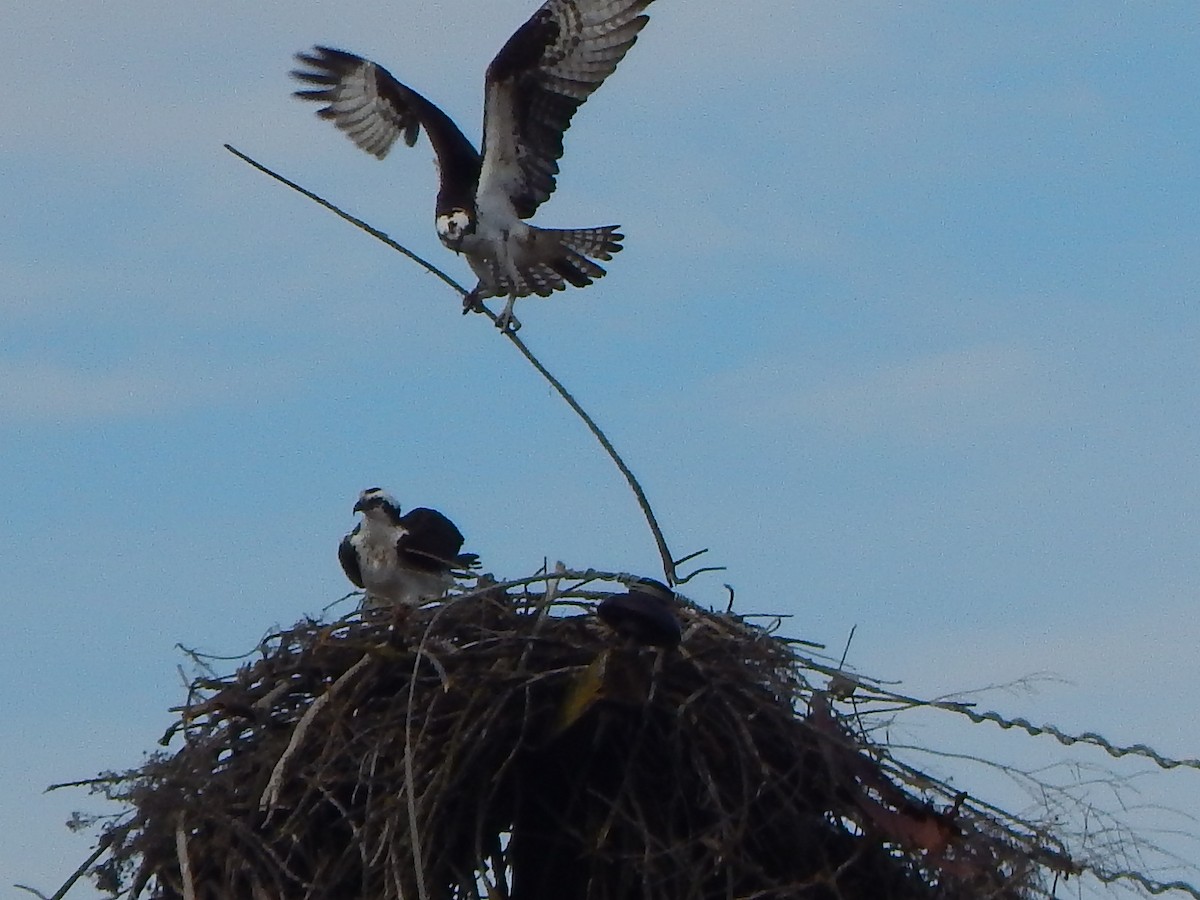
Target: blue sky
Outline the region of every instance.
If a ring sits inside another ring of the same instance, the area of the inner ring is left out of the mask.
[[[641,41],[568,132],[559,191],[537,218],[545,226],[623,224],[627,246],[596,286],[518,305],[523,337],[607,430],[641,479],[676,554],[703,548],[729,571],[688,585],[698,603],[723,604],[728,580],[743,610],[789,613],[788,632],[839,647],[857,624],[850,663],[927,696],[1055,672],[1036,692],[991,692],[983,705],[1183,756],[1200,756],[1197,595],[1200,590],[1200,304],[1200,23],[1193,3],[658,3]],[[358,489],[382,483],[408,505],[435,505],[455,518],[490,570],[517,578],[550,561],[654,573],[658,556],[630,495],[581,424],[482,317],[462,318],[458,299],[417,267],[228,155],[227,141],[364,218],[465,281],[468,268],[438,245],[432,224],[435,177],[427,142],[374,161],[289,96],[291,54],[320,41],[371,56],[437,101],[477,136],[483,68],[533,2],[161,4],[130,0],[114,5],[51,3],[8,11],[0,43],[11,83],[0,99],[0,494],[6,627],[0,640],[5,726],[0,735],[0,880],[54,888],[90,848],[61,824],[87,797],[40,793],[45,784],[138,764],[183,696],[176,641],[222,654],[248,650],[270,626],[316,612],[348,589],[333,554]],[[917,742],[1049,763],[1065,750],[935,718],[907,725]],[[1200,773],[1181,771],[1139,780],[1145,802],[1200,809]],[[1194,862],[1200,825],[1150,815],[1192,835],[1161,840]]]

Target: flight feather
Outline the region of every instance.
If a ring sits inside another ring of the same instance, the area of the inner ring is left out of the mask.
[[[483,167],[479,192],[507,194],[520,218],[530,218],[555,189],[564,136],[578,107],[602,84],[633,45],[649,18],[642,13],[652,0],[548,0],[509,39],[487,69],[484,120]]]

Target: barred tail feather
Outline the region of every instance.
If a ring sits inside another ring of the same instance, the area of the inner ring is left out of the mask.
[[[504,267],[494,262],[474,267],[481,280],[481,287],[500,295],[519,297],[534,294],[545,297],[568,286],[585,287],[606,274],[605,269],[592,259],[608,260],[622,248],[620,242],[623,238],[616,225],[593,228],[571,229],[544,229],[531,227],[532,238],[515,260],[517,277],[514,281]],[[493,294],[480,292],[478,296],[485,297]]]
[[[577,287],[583,287],[604,276],[607,271],[591,259],[610,260],[614,254],[622,249],[620,242],[624,236],[616,229],[620,226],[607,226],[595,228],[542,230],[541,236],[553,240],[554,248],[542,261],[541,269],[547,270],[560,277],[553,290],[563,289],[567,283]]]
[[[576,287],[583,287],[591,284],[594,279],[601,277],[605,274],[605,270],[585,257],[576,253],[568,248],[566,254],[549,262],[549,267],[567,282]]]
[[[554,230],[550,231],[561,244],[584,256],[605,260],[610,260],[614,254],[622,249],[621,242],[625,236],[618,231],[620,226],[605,226],[592,228]]]

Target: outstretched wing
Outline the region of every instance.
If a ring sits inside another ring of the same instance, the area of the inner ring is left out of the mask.
[[[316,113],[322,118],[330,120],[363,150],[381,159],[385,157],[397,139],[402,136],[406,145],[413,146],[418,138],[421,123],[410,97],[411,92],[383,68],[368,60],[347,52],[318,45],[311,53],[297,53],[295,59],[309,68],[292,70],[291,75],[298,80],[318,87],[293,92],[296,97],[328,104]]]
[[[381,159],[386,156],[398,138],[402,137],[406,145],[413,146],[424,127],[435,150],[443,184],[452,181],[473,189],[479,172],[480,156],[471,143],[443,111],[420,94],[398,81],[384,68],[353,53],[317,45],[311,53],[296,53],[296,59],[306,67],[293,70],[290,74],[299,81],[317,87],[293,92],[298,98],[327,104],[316,114],[331,121],[365,151]]]
[[[633,44],[649,18],[642,13],[652,0],[548,0],[507,42],[488,68],[485,89],[483,169],[478,193],[508,196],[521,219],[530,217],[555,189],[564,135],[576,110],[608,77]]]

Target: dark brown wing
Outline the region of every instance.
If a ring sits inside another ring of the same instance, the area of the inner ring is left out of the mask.
[[[343,537],[338,549],[338,557],[343,570],[350,581],[360,589],[365,589],[357,554],[351,540],[352,535],[358,531],[357,526],[355,531]]]
[[[414,146],[422,127],[426,131],[437,155],[443,188],[450,182],[464,186],[472,197],[479,173],[480,157],[475,148],[448,116],[423,96],[396,80],[386,69],[357,55],[329,47],[316,46],[311,53],[298,53],[295,58],[306,67],[293,70],[290,74],[299,81],[317,87],[293,92],[298,98],[327,104],[316,114],[331,121],[362,149],[381,159],[386,156],[399,137],[409,146]]]
[[[458,565],[458,555],[464,541],[463,535],[449,519],[438,511],[426,508],[416,508],[403,515],[398,524],[405,532],[397,542],[397,551],[402,565],[423,571],[444,572]]]
[[[631,47],[649,18],[641,13],[652,0],[549,0],[510,38],[488,68],[485,87],[484,143],[480,194],[500,193],[510,198],[520,217],[527,218],[554,192],[565,133],[577,108],[604,82]]]

